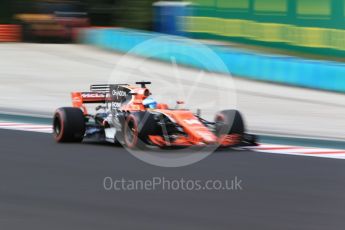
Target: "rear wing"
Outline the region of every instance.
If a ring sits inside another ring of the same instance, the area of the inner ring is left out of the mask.
[[[102,92],[106,93],[110,92],[111,85],[107,84],[100,84],[96,85],[91,85],[90,87],[90,91],[93,92]]]
[[[127,84],[94,84],[96,85],[91,85],[90,87],[90,91],[93,92],[99,92],[110,93],[111,90],[119,87],[120,86],[130,86]]]
[[[87,114],[87,110],[84,104],[99,103],[105,103],[112,102],[118,100],[118,98],[114,98],[114,95],[119,96],[115,93],[121,88],[126,88],[127,84],[100,84],[96,85],[91,85],[90,88],[90,92],[72,92],[71,94],[73,107],[75,107],[79,108],[83,110],[84,114]]]

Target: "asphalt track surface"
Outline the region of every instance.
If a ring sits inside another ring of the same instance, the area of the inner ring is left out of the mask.
[[[200,162],[189,166],[177,168],[162,168],[146,164],[137,159],[120,147],[92,143],[72,144],[56,144],[49,134],[4,130],[0,130],[1,143],[0,158],[0,229],[75,229],[199,229],[288,229],[337,230],[345,228],[345,161],[340,160],[293,156],[229,150],[217,152]],[[137,180],[148,180],[154,177],[163,177],[173,180],[181,178],[204,181],[210,179],[226,180],[238,177],[242,182],[242,190],[230,191],[165,191],[161,190],[147,191],[106,191],[103,187],[103,179],[108,176],[114,178],[123,178]]]

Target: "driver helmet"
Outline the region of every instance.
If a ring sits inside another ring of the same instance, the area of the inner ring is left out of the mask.
[[[143,100],[143,105],[146,107],[144,108],[156,109],[157,107],[157,103],[153,98],[149,97]]]

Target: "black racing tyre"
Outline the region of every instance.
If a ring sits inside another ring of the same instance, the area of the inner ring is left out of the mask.
[[[127,118],[124,125],[123,135],[124,135],[123,139],[126,146],[131,149],[134,149],[138,147],[140,141],[139,138],[139,127],[138,120],[134,115],[130,114]]]
[[[85,120],[83,112],[79,108],[66,107],[57,109],[54,115],[53,122],[53,133],[54,137],[57,142],[80,142],[83,140],[85,132]]]
[[[216,122],[215,133],[218,137],[219,136],[227,134],[236,134],[243,135],[245,128],[243,119],[239,111],[235,110],[224,110],[219,112],[218,112],[215,117],[215,124]]]
[[[150,135],[161,135],[161,130],[155,119],[153,115],[148,112],[137,112],[128,115],[123,126],[123,131],[122,131],[124,143],[128,148],[137,149],[144,149],[149,144],[148,137]]]

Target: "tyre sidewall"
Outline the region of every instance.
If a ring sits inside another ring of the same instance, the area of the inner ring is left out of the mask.
[[[128,119],[132,119],[135,120],[136,128],[137,130],[136,135],[137,135],[136,144],[135,142],[136,148],[142,148],[148,147],[146,146],[150,144],[149,140],[149,136],[152,135],[161,135],[161,131],[159,126],[154,118],[154,115],[149,112],[145,111],[141,112],[135,112],[128,115],[125,122],[123,129],[123,138],[125,143],[127,147],[134,148],[129,142],[129,147],[126,138],[126,126],[128,126]]]
[[[54,136],[56,141],[59,142],[81,142],[83,139],[85,132],[85,122],[83,112],[78,108],[74,108],[66,107],[64,108],[60,108],[55,112],[53,124],[54,128]],[[60,133],[57,135],[55,131],[55,125],[56,119],[57,119],[60,125]]]
[[[245,129],[244,124],[244,122],[242,116],[239,111],[235,110],[224,110],[217,113],[215,119],[216,124],[215,131],[216,135],[219,136],[227,134],[236,134],[243,135]]]

